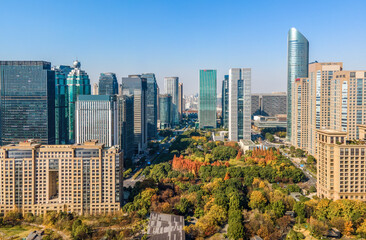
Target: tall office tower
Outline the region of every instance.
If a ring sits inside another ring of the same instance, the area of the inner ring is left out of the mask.
[[[359,139],[357,125],[366,124],[366,75],[366,71],[340,71],[333,74],[334,80],[330,84],[330,129],[347,132],[347,139]]]
[[[160,109],[159,102],[160,90],[157,84],[157,119],[159,122],[160,116],[160,111],[159,113]]]
[[[118,94],[118,82],[115,73],[101,73],[99,79],[99,95],[114,95]]]
[[[99,95],[99,88],[98,83],[94,83],[92,89],[92,95]]]
[[[160,104],[159,102],[160,110],[160,129],[164,129],[172,127],[171,126],[172,120],[171,115],[172,99],[171,95],[167,94],[163,94],[165,95],[160,95],[159,98]]]
[[[287,107],[286,109],[287,101],[287,94],[284,92],[275,92],[273,93],[258,93],[252,94],[251,101],[252,99],[252,115],[263,116],[271,116],[271,117],[275,116],[279,114],[287,114]]]
[[[134,140],[133,142],[134,136],[134,99],[133,95],[129,96],[118,95],[117,99],[118,117],[118,130],[119,144],[124,153],[124,159],[132,159],[134,152]]]
[[[224,128],[228,128],[229,110],[229,75],[225,75],[224,78],[224,80],[222,82],[222,123]]]
[[[242,139],[247,140],[251,140],[251,68],[231,68],[229,71],[229,117],[228,121],[229,135],[229,139],[232,141],[238,141]]]
[[[331,84],[334,80],[335,73],[341,71],[343,64],[338,62],[334,63],[321,63],[315,62],[309,64],[309,78],[296,78],[296,88],[293,88],[292,93],[292,101],[297,101],[297,105],[292,105],[292,128],[297,130],[292,132],[291,142],[294,146],[299,147],[304,146],[306,151],[313,155],[316,153],[316,129],[329,129],[331,126],[331,103],[334,99],[331,99]],[[299,106],[299,94],[301,99],[301,103]],[[292,139],[296,134],[297,136],[295,140]],[[301,85],[301,92],[299,88]]]
[[[123,163],[122,152],[116,147],[107,148],[96,141],[89,141],[79,145],[43,145],[30,140],[16,144],[4,146],[0,148],[0,183],[2,187],[0,191],[1,200],[0,205],[0,212],[4,214],[15,209],[19,209],[24,214],[29,212],[35,215],[42,215],[50,211],[58,212],[65,211],[80,214],[105,214],[119,211],[123,201]]]
[[[300,78],[304,78],[308,77],[309,50],[309,43],[307,39],[295,28],[291,28],[288,33],[288,71],[287,92],[288,96],[287,97],[287,137],[291,142],[292,130],[292,103],[291,105],[292,98],[291,93],[292,95],[292,85],[295,81],[295,79]]]
[[[118,95],[122,95],[122,84],[119,84],[118,91]]]
[[[55,144],[55,73],[51,69],[51,63],[42,61],[0,61],[0,84],[1,88],[0,97],[0,144],[4,145],[21,141],[33,138],[38,140],[43,143]]]
[[[145,151],[147,147],[147,133],[146,98],[147,82],[146,78],[143,78],[139,75],[129,75],[126,79],[126,77],[122,78],[122,96],[133,96],[134,102],[134,149],[135,153],[137,153]]]
[[[171,109],[172,113],[171,112],[172,121],[172,125],[176,125],[179,124],[178,107],[179,101],[178,99],[179,91],[178,87],[179,79],[178,77],[165,77],[164,80],[165,88],[165,92],[166,94],[170,94],[172,97],[172,105]]]
[[[151,73],[147,73],[141,75],[142,78],[146,78],[147,82],[146,101],[147,126],[147,137],[149,140],[154,139],[157,137],[157,121],[158,115],[157,117],[158,112],[157,105],[157,84],[155,76],[155,74]]]
[[[216,112],[216,107],[217,99],[216,101],[217,93],[217,74],[216,70],[204,70],[200,70],[199,94],[199,104],[198,108],[199,112],[199,128],[217,128],[216,117],[217,119]]]
[[[178,86],[178,108],[179,120],[183,119],[182,118],[183,113],[184,109],[183,87],[183,83],[179,83]]]
[[[70,73],[68,74],[67,81],[69,97],[68,101],[69,107],[68,111],[69,117],[68,115],[69,123],[69,141],[74,143],[75,139],[75,105],[77,98],[77,96],[82,95],[90,95],[91,93],[91,88],[90,81],[89,77],[86,72],[80,69],[81,65],[79,61],[74,61],[73,66],[74,67]]]
[[[68,144],[69,131],[68,124],[69,124],[68,115],[68,87],[66,82],[67,76],[69,72],[68,70],[64,71],[61,67],[68,67],[66,66],[61,66],[52,68],[55,73],[55,80],[56,84],[55,93],[55,144]],[[69,67],[69,68],[71,72],[71,68]]]
[[[77,99],[76,106],[76,114],[75,112],[76,120],[76,143],[82,143],[91,139],[95,139],[109,147],[116,145],[118,145],[119,137],[118,124],[117,103],[115,95],[79,95]]]

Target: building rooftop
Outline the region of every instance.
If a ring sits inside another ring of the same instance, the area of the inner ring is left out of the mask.
[[[328,135],[339,135],[346,136],[347,134],[347,132],[340,131],[336,130],[327,129],[323,129],[321,130],[317,130],[317,132],[322,133]]]

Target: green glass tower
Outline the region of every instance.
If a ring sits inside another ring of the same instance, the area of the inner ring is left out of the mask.
[[[68,75],[67,79],[68,93],[68,109],[69,131],[69,140],[72,144],[75,140],[75,104],[77,100],[78,95],[91,95],[91,88],[90,81],[89,77],[86,72],[80,69],[81,65],[79,61],[74,61],[74,67]]]
[[[199,128],[216,128],[216,114],[217,92],[217,70],[200,70],[199,91]]]

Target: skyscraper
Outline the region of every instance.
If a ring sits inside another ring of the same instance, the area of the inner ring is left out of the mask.
[[[164,129],[172,127],[171,126],[171,120],[172,122],[171,115],[172,99],[171,95],[167,94],[163,94],[165,95],[160,95],[159,98],[160,104],[159,102],[160,110],[160,118],[159,116],[160,122],[160,129]]]
[[[224,80],[222,82],[222,124],[224,128],[228,128],[229,109],[228,107],[229,105],[229,75],[225,75],[224,78]]]
[[[71,71],[71,67],[65,68],[61,68],[67,66],[61,66],[52,68],[55,73],[56,88],[55,89],[55,144],[67,144],[69,141],[69,130],[68,126],[69,122],[68,117],[68,87],[66,81],[69,70]]]
[[[146,78],[147,82],[146,101],[147,126],[147,136],[148,140],[155,139],[157,135],[157,121],[158,115],[157,117],[158,112],[157,105],[157,84],[156,80],[155,75],[154,73],[148,73],[140,75],[142,78]]]
[[[126,77],[122,78],[122,96],[133,96],[134,120],[134,147],[135,153],[137,153],[145,151],[147,146],[147,135],[146,98],[147,80],[139,75],[129,75],[126,79]]]
[[[95,139],[109,147],[116,145],[118,145],[119,138],[118,123],[117,104],[115,95],[79,95],[77,99],[76,106],[76,143],[82,143],[89,140]]]
[[[115,73],[101,73],[99,79],[99,95],[114,95],[118,94],[118,82]]]
[[[217,115],[216,117],[217,91],[217,74],[216,70],[200,70],[199,93],[199,128],[216,128],[216,121]]]
[[[171,115],[172,119],[172,125],[176,125],[179,124],[178,108],[179,100],[179,91],[178,87],[179,79],[178,77],[165,77],[164,80],[165,88],[165,92],[166,94],[170,94],[172,98],[172,105],[171,109],[172,113]]]
[[[0,144],[3,145],[24,141],[28,139],[36,139],[42,143],[51,144],[55,144],[55,73],[51,69],[51,63],[42,61],[0,61],[0,84],[1,88],[0,95],[0,108],[1,112],[0,121]]]
[[[309,71],[308,78],[297,78],[293,85],[292,94],[292,102],[295,102],[292,106],[292,128],[295,130],[292,132],[291,141],[292,145],[302,148],[315,156],[316,150],[316,129],[335,129],[331,120],[331,116],[333,116],[335,112],[331,108],[337,100],[332,96],[331,87],[335,80],[333,76],[343,69],[343,63],[335,62],[336,63],[331,62],[321,63],[315,62],[309,64]]]
[[[79,61],[74,61],[73,67],[72,71],[68,74],[67,80],[69,99],[68,98],[69,107],[68,111],[69,117],[68,115],[69,123],[69,141],[74,143],[75,139],[75,105],[77,98],[78,95],[90,95],[91,93],[91,88],[90,81],[89,77],[86,72],[80,69],[81,65]]]
[[[304,78],[308,77],[309,50],[309,43],[307,39],[295,28],[291,28],[288,33],[288,71],[287,92],[288,96],[287,97],[288,104],[287,105],[287,138],[291,141],[292,129],[292,103],[292,86],[295,81],[295,79],[300,78]]]
[[[252,115],[270,116],[273,117],[276,115],[281,114],[287,114],[287,93],[285,92],[275,92],[273,93],[258,93],[252,94]]]
[[[232,141],[238,141],[242,139],[247,140],[251,140],[251,68],[233,68],[229,70],[229,110],[228,129],[229,127],[229,139]]]
[[[92,95],[99,95],[99,88],[98,83],[94,83],[92,89]]]
[[[117,99],[118,113],[118,120],[119,144],[124,153],[124,157],[127,159],[131,159],[133,155],[135,150],[134,146],[135,146],[133,139],[134,139],[134,99],[133,95],[126,96],[118,95]],[[122,94],[122,90],[121,93]]]
[[[178,88],[178,108],[179,120],[183,119],[182,118],[182,115],[184,110],[184,106],[183,89],[183,83],[179,83]]]

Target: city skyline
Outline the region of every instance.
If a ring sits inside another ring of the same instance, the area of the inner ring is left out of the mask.
[[[117,2],[85,4],[84,1],[72,2],[73,8],[65,11],[65,4],[55,3],[51,12],[43,11],[49,5],[45,2],[29,3],[25,1],[4,3],[0,12],[1,26],[7,37],[0,40],[2,47],[2,59],[7,60],[31,59],[48,61],[55,65],[67,64],[78,58],[83,64],[83,68],[90,76],[92,84],[98,82],[99,74],[103,72],[115,72],[120,83],[123,76],[144,72],[155,72],[158,85],[162,86],[164,77],[177,75],[186,86],[185,94],[198,93],[199,69],[217,69],[217,78],[222,79],[228,69],[247,65],[253,69],[252,92],[286,91],[287,68],[286,63],[286,33],[291,27],[295,27],[307,37],[311,45],[309,62],[341,61],[347,63],[346,69],[363,70],[362,61],[366,55],[366,50],[361,47],[365,34],[366,17],[362,14],[366,5],[365,1],[352,1],[353,4],[338,4],[328,1],[317,2],[317,9],[312,8],[311,2],[297,3],[286,1],[280,4],[262,2],[256,3],[235,2],[211,4],[207,1],[179,3],[151,3],[143,1],[135,2]],[[236,14],[224,15],[220,13],[230,9],[240,9],[244,7],[249,10],[244,14]],[[150,34],[149,43],[142,39],[134,39],[127,37],[139,33]],[[101,4],[110,13],[102,18],[98,15]],[[83,28],[83,36],[77,41],[67,36],[76,34]],[[240,26],[247,31],[236,31],[233,38],[226,37]],[[111,31],[114,35],[106,39],[101,31]],[[132,16],[140,12],[140,18],[137,22]],[[351,40],[347,37],[356,33],[358,37]],[[250,9],[262,8],[259,14]],[[307,12],[311,12],[312,18],[305,18]],[[18,27],[20,23],[25,24],[23,31]],[[342,18],[338,17],[337,12],[342,12]],[[218,85],[218,93],[221,88],[221,81]],[[342,28],[343,34],[336,34]],[[175,21],[167,21],[174,16]],[[255,24],[249,21],[256,18]],[[208,11],[201,11],[205,7]],[[11,26],[6,22],[13,22]],[[60,30],[65,36],[60,35]],[[13,9],[17,10],[15,15]]]

